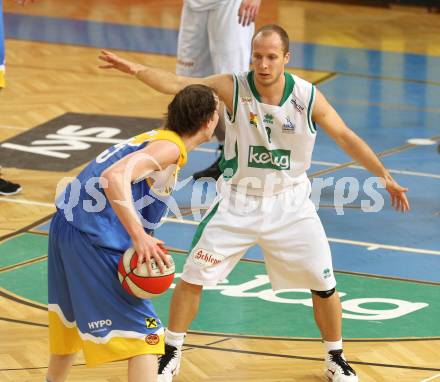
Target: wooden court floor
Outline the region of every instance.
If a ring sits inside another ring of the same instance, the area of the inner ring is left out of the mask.
[[[161,118],[171,97],[159,94],[116,72],[102,73],[97,67],[98,48],[79,44],[61,44],[9,38],[6,42],[7,56],[7,88],[0,93],[0,141],[4,141],[68,112],[91,114],[122,115],[137,117]],[[391,10],[378,8],[303,1],[264,1],[258,21],[259,25],[269,22],[281,23],[295,41],[350,48],[359,48],[440,56],[440,15],[427,13],[424,9],[399,7]],[[251,338],[212,333],[192,333],[188,335],[181,372],[175,382],[217,381],[258,382],[323,381],[323,352],[321,343],[314,339]],[[45,306],[8,293],[0,287],[0,381],[43,381],[48,358],[47,317]],[[414,340],[364,340],[345,341],[345,352],[363,381],[440,381],[440,339]],[[41,0],[22,9],[10,1],[4,1],[5,12],[47,17],[178,29],[181,3],[177,0],[168,1],[114,0],[82,0],[70,1]],[[10,167],[3,168],[1,176],[23,185],[23,192],[15,197],[0,198],[0,238],[10,237],[54,213],[53,201],[56,185],[62,177],[75,175],[81,170],[80,166],[68,171],[48,172]],[[114,382],[126,380],[126,362],[117,362],[93,369],[86,368],[80,355],[69,377],[68,381]],[[166,55],[120,51],[127,58],[174,70],[175,56]],[[308,70],[294,70],[301,76],[313,82],[324,80],[331,72]]]

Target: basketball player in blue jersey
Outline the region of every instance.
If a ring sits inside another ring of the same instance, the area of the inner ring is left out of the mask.
[[[258,243],[263,250],[269,277],[274,290],[304,288],[311,290],[315,320],[320,330],[325,348],[325,375],[334,382],[358,382],[358,377],[343,355],[342,346],[342,311],[333,271],[330,249],[325,233],[310,197],[311,186],[306,174],[309,167],[318,125],[351,157],[381,179],[391,198],[391,204],[399,211],[409,210],[409,203],[405,195],[407,189],[400,186],[392,177],[368,145],[350,129],[314,85],[284,70],[290,58],[288,34],[278,25],[266,25],[255,33],[252,43],[252,55],[253,71],[239,73],[216,75],[198,79],[178,76],[160,69],[133,63],[108,52],[103,52],[100,58],[108,64],[102,68],[114,68],[133,75],[146,84],[161,92],[174,94],[188,84],[201,83],[214,88],[227,109],[226,122],[226,138],[222,165],[224,172],[217,184],[219,192],[215,201],[206,214],[196,233],[180,280],[175,289],[170,307],[170,318],[165,340],[166,352],[159,362],[159,382],[168,382],[178,373],[184,337],[197,312],[203,286],[212,286],[225,279],[248,248]],[[241,204],[242,208],[233,208]]]
[[[153,230],[163,216],[179,170],[187,161],[187,153],[198,145],[209,140],[218,121],[218,99],[212,89],[203,85],[191,85],[180,90],[169,105],[164,128],[150,131],[131,138],[104,151],[82,171],[56,199],[57,210],[50,225],[48,259],[50,360],[47,375],[47,382],[61,382],[65,380],[77,352],[82,349],[88,366],[119,360],[128,360],[128,382],[157,382],[158,355],[164,353],[164,329],[149,299],[140,299],[126,293],[121,287],[117,274],[118,259],[128,247],[134,247],[139,256],[138,267],[145,261],[151,273],[150,259],[154,259],[162,272],[170,263],[161,248],[162,242],[152,236]]]

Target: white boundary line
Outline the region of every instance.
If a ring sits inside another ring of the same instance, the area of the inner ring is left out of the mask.
[[[52,203],[47,203],[29,200],[24,199],[10,198],[4,197],[0,197],[0,202],[5,202],[21,204],[32,205],[41,206],[46,207],[55,208],[55,205]]]
[[[24,127],[11,126],[5,125],[0,125],[0,128],[3,129],[19,130],[22,131],[28,130],[28,128]]]
[[[348,240],[328,237],[329,242],[332,242],[344,244],[350,244],[354,245],[367,247],[369,250],[373,250],[381,248],[383,249],[387,249],[406,252],[415,253],[435,255],[440,255],[440,251],[434,250],[421,249],[408,247],[399,246],[383,244],[378,243],[374,243],[359,241]]]
[[[440,378],[440,374],[436,374],[438,375],[434,375],[434,376],[427,379],[422,380],[419,382],[426,382],[431,381],[438,378],[439,376]]]
[[[198,226],[200,222],[184,219],[169,218],[166,217],[161,219],[161,221],[168,223],[176,223],[189,225],[193,225]]]
[[[220,150],[216,149],[205,148],[201,147],[198,147],[193,150],[194,151],[204,152],[211,153],[220,153]]]
[[[440,174],[436,174],[420,172],[411,171],[403,170],[389,169],[389,172],[399,174],[407,175],[424,177],[428,177],[438,179],[440,179]],[[328,166],[336,166],[340,165],[340,163],[336,163],[319,161],[311,161],[312,164]],[[347,167],[348,168],[360,169],[361,170],[367,171],[364,167],[355,165],[352,165]]]

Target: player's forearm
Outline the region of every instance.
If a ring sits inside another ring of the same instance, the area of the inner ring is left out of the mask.
[[[351,130],[346,130],[343,135],[336,140],[339,146],[352,158],[363,166],[369,171],[376,176],[384,178],[389,178],[389,172],[383,165],[377,156],[369,146],[356,134]]]
[[[123,175],[119,176],[116,174],[102,175],[105,180],[107,187],[104,187],[104,192],[110,204],[121,223],[124,227],[131,238],[133,239],[144,233],[144,229],[137,215],[133,205],[131,187],[126,185],[123,180]]]
[[[175,94],[177,93],[186,86],[194,82],[190,78],[178,76],[171,72],[162,69],[149,66],[139,65],[133,74],[136,78],[154,89],[162,93],[167,94]]]
[[[175,94],[184,87],[192,83],[200,83],[186,77],[177,77],[174,73],[155,67],[136,63],[121,57],[112,52],[106,50],[102,50],[99,56],[99,60],[105,63],[99,66],[102,69],[115,69],[128,74],[133,75],[141,81],[158,91],[167,94]]]

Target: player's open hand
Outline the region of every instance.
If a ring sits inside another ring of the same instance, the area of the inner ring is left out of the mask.
[[[151,260],[154,259],[161,273],[164,273],[165,269],[171,266],[171,265],[167,257],[167,251],[163,246],[164,242],[149,235],[145,233],[141,237],[133,240],[133,246],[135,250],[138,255],[138,259],[137,268],[139,272],[141,267],[142,263],[146,263],[147,270],[149,275],[152,275]]]
[[[261,0],[242,0],[238,13],[239,20],[239,24],[243,26],[247,26],[254,22],[258,14],[260,6]]]
[[[104,69],[116,69],[122,72],[134,75],[140,70],[143,66],[124,59],[113,53],[102,49],[100,56],[99,54],[99,59],[107,63],[106,65],[100,65],[99,68]]]
[[[406,196],[406,192],[408,191],[408,188],[401,187],[390,175],[385,178],[385,186],[387,190],[390,195],[392,207],[398,211],[405,212],[409,210],[410,208],[409,202]]]

